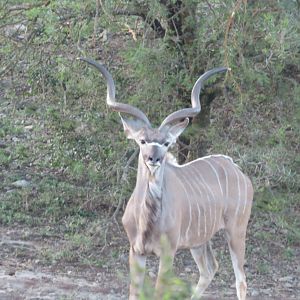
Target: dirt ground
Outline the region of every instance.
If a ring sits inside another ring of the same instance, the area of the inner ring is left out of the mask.
[[[17,227],[0,227],[1,238],[0,257],[0,299],[5,300],[29,299],[33,300],[44,299],[107,299],[111,300],[120,299],[127,299],[128,279],[128,254],[126,250],[121,250],[114,261],[108,260],[106,264],[100,267],[88,265],[54,262],[48,264],[40,258],[47,249],[54,251],[60,246],[57,237],[50,238],[37,235],[33,229]],[[273,253],[265,253],[260,256],[264,260],[268,257],[268,269],[264,272],[258,271],[257,264],[262,264],[256,258],[260,248],[255,249],[255,242],[247,258],[246,269],[248,280],[248,299],[256,300],[265,299],[300,299],[300,268],[298,259],[288,264],[276,256],[276,247],[281,247],[275,243],[272,245]],[[208,289],[204,299],[235,299],[235,289],[234,278],[227,250],[222,238],[222,234],[218,234],[214,241],[214,245],[220,266],[220,270]],[[176,273],[180,278],[196,283],[198,278],[197,269],[188,251],[180,251],[176,257],[175,266]],[[147,273],[149,277],[153,279],[157,270],[157,259],[151,257],[148,261]],[[125,236],[120,233],[116,244],[111,247],[127,248]],[[102,255],[108,257],[108,253],[112,250],[109,245]],[[295,258],[300,258],[298,252]]]

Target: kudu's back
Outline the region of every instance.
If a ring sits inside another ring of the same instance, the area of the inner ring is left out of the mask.
[[[231,159],[232,158],[222,155],[214,155],[201,158],[181,166],[171,162],[166,166],[166,189],[167,197],[171,198],[168,202],[173,208],[174,218],[181,223],[181,233],[178,244],[178,248],[186,248],[197,247],[207,242],[219,230],[223,228],[230,230],[232,226],[247,226],[250,214],[253,196],[253,188],[250,180]]]

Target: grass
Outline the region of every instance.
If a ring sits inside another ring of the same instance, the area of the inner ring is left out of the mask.
[[[19,109],[17,105],[5,106],[1,120],[0,138],[6,146],[0,149],[0,164],[4,169],[0,183],[1,200],[0,205],[0,224],[10,226],[16,223],[35,228],[39,226],[41,235],[52,236],[58,235],[64,239],[64,244],[59,251],[50,250],[43,252],[46,261],[80,262],[84,264],[104,265],[104,260],[93,254],[96,249],[101,249],[105,243],[103,228],[108,216],[112,214],[117,203],[119,194],[127,199],[133,187],[130,180],[123,188],[119,186],[122,164],[120,158],[130,155],[124,147],[124,138],[119,133],[112,138],[114,132],[119,130],[114,117],[100,118],[96,110],[83,110],[81,103],[66,110],[61,110],[55,103],[49,102],[42,105],[37,97],[30,101],[25,101]],[[279,232],[279,242],[287,245],[282,254],[289,261],[295,253],[294,247],[299,244],[299,195],[294,192],[297,180],[294,173],[282,165],[280,170],[277,161],[283,156],[283,146],[280,142],[272,151],[261,156],[260,161],[254,164],[248,162],[254,162],[263,148],[258,149],[250,155],[242,157],[240,162],[253,174],[257,176],[255,181],[256,191],[253,215],[263,213],[270,216],[270,221],[260,217],[254,221],[260,226],[254,234],[257,240],[276,240]],[[264,176],[282,184],[282,191],[264,186],[265,182]],[[27,188],[16,188],[11,183],[25,178],[30,184]],[[263,263],[257,267],[259,273],[267,272]],[[111,258],[118,257],[118,249],[111,252]],[[259,165],[261,161],[269,161],[268,165]],[[277,137],[283,139],[284,130]],[[263,231],[265,226],[274,231]],[[284,190],[284,186],[288,187],[291,191]],[[134,169],[129,174],[134,177]]]
[[[0,167],[3,171],[0,175],[0,223],[4,226],[14,226],[14,224],[21,224],[36,231],[37,227],[41,236],[59,236],[65,240],[65,244],[59,251],[51,250],[42,252],[46,261],[80,261],[86,263],[90,255],[86,253],[104,245],[104,236],[100,233],[98,239],[93,237],[97,231],[85,234],[99,223],[100,219],[104,224],[109,215],[109,204],[114,205],[111,199],[109,191],[111,185],[103,182],[104,175],[99,168],[107,168],[107,162],[103,159],[104,151],[99,141],[102,137],[98,135],[99,129],[94,126],[98,119],[98,112],[92,111],[82,114],[80,105],[75,107],[71,114],[61,110],[54,103],[48,102],[43,106],[38,98],[33,97],[30,101],[24,101],[22,105],[10,104],[14,103],[15,99],[9,99],[1,104],[0,133],[0,139],[4,146],[0,148]],[[25,180],[30,183],[28,187],[16,187],[12,184],[18,180]],[[89,259],[99,265],[104,264],[96,256]],[[87,129],[83,124],[89,124]]]
[[[0,225],[10,228],[19,226],[35,233],[44,243],[38,254],[39,260],[46,265],[62,265],[66,264],[90,266],[100,268],[114,268],[114,262],[119,261],[120,254],[127,253],[128,249],[125,233],[114,224],[110,226],[106,237],[106,227],[119,201],[127,199],[132,191],[136,168],[130,168],[127,181],[121,182],[124,166],[132,153],[133,146],[125,140],[117,114],[107,112],[104,102],[98,101],[105,93],[104,85],[93,87],[98,80],[93,71],[83,69],[89,79],[80,78],[78,86],[73,81],[67,104],[63,102],[63,96],[60,91],[48,95],[38,94],[19,97],[12,92],[0,105],[0,140],[4,145],[0,149],[0,194]],[[247,258],[253,272],[249,276],[250,281],[260,276],[267,277],[273,269],[268,263],[271,256],[286,264],[292,263],[298,254],[297,248],[300,244],[299,195],[297,167],[299,160],[295,146],[297,139],[297,129],[293,122],[289,125],[282,113],[276,118],[278,108],[276,103],[267,109],[258,105],[261,94],[247,103],[241,104],[238,110],[232,109],[235,113],[226,117],[234,121],[231,128],[226,127],[223,105],[221,110],[218,106],[211,108],[215,118],[214,124],[205,130],[205,138],[209,141],[211,153],[222,153],[232,156],[247,174],[251,175],[255,188],[255,199],[249,229],[247,247]],[[169,290],[162,299],[182,299],[186,293],[190,293],[192,287],[171,274],[167,274],[166,284],[175,286],[174,290]],[[222,247],[219,261],[223,270],[232,270],[228,250]],[[152,284],[149,280],[145,290],[144,299],[151,299],[153,292]],[[30,183],[29,187],[19,188],[12,185],[15,181],[24,179]],[[226,283],[233,278],[233,272],[226,272],[221,276],[226,277]],[[284,115],[289,116],[293,106],[287,105]],[[265,118],[269,114],[274,117]]]

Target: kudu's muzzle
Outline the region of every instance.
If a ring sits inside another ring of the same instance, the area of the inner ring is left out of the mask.
[[[161,163],[163,159],[163,154],[161,150],[161,147],[154,145],[153,146],[149,146],[147,150],[145,152],[143,156],[144,157],[144,161],[148,168],[152,174],[161,166]]]

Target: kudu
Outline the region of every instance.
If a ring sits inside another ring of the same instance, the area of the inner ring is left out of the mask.
[[[211,281],[218,268],[218,264],[211,249],[210,240],[217,231],[224,229],[230,252],[236,280],[237,296],[239,300],[245,300],[247,286],[243,267],[244,263],[246,230],[250,214],[253,195],[253,188],[249,179],[229,157],[222,155],[213,155],[197,159],[183,165],[178,165],[168,150],[187,126],[190,118],[198,114],[201,110],[200,99],[200,94],[203,81],[215,74],[221,72],[226,72],[228,68],[216,68],[206,72],[198,79],[193,88],[191,95],[192,108],[185,108],[175,112],[166,117],[159,128],[152,128],[148,119],[142,111],[131,105],[115,102],[115,85],[112,77],[105,67],[90,59],[80,58],[84,61],[97,68],[107,81],[107,105],[115,111],[129,115],[132,117],[121,117],[126,136],[130,139],[134,139],[140,147],[136,185],[133,193],[127,205],[122,221],[130,242],[129,260],[131,277],[130,292],[129,299],[138,299],[143,285],[146,260],[146,255],[153,253],[160,257],[159,269],[157,279],[157,288],[159,288],[161,278],[164,271],[162,257],[161,236],[165,237],[169,244],[169,256],[173,259],[178,249],[189,248],[200,272],[200,278],[192,299],[199,298]]]

